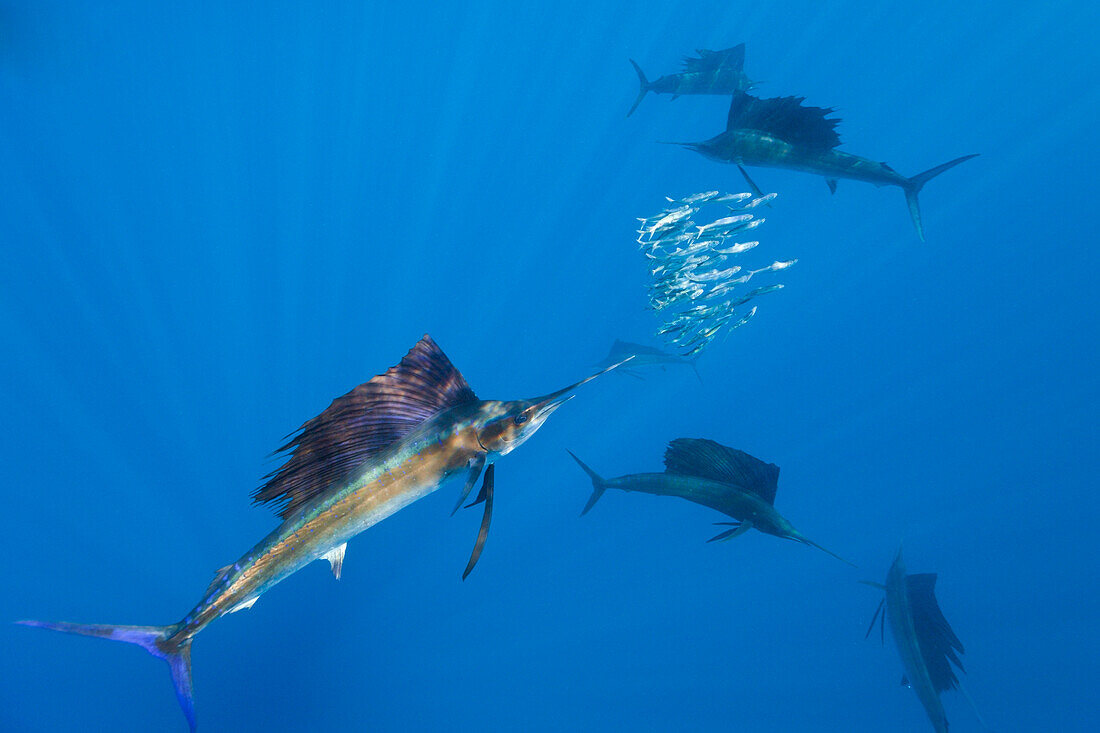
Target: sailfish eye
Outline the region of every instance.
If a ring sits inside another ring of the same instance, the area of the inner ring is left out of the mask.
[[[528,416],[524,413],[522,413],[514,418],[514,425],[520,425],[524,423],[528,420]]]

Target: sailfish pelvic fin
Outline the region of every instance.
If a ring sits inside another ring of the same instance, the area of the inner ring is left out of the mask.
[[[476,565],[484,546],[490,526],[493,506],[493,495],[495,479],[495,464],[490,464],[485,471],[481,488],[477,499],[468,506],[472,506],[484,501],[485,507],[482,521],[474,547],[467,565],[463,573],[462,579],[465,580]]]
[[[868,638],[874,627],[875,623],[879,620],[880,614],[883,614],[883,620],[885,616],[883,612],[885,602],[885,598],[880,601],[880,602],[874,614],[865,634],[865,640]]]
[[[744,521],[742,522],[724,522],[714,523],[717,525],[733,526],[733,529],[725,531],[708,540],[707,543],[718,541],[729,541],[745,533],[754,526],[751,521]]]

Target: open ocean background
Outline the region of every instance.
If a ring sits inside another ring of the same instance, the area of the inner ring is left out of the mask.
[[[696,49],[747,44],[746,71],[762,96],[794,94],[839,110],[844,150],[885,161],[908,176],[969,152],[983,155],[931,182],[921,194],[928,244],[918,243],[899,191],[842,180],[834,197],[817,176],[754,168],[760,187],[781,194],[758,232],[760,260],[799,258],[753,321],[702,356],[702,386],[689,369],[652,370],[645,381],[611,375],[589,385],[498,468],[495,522],[479,567],[461,582],[481,511],[448,515],[459,487],[451,484],[352,540],[339,583],[317,562],[199,636],[192,654],[201,731],[622,731],[930,731],[892,645],[862,639],[880,595],[856,581],[881,579],[902,540],[910,572],[938,572],[940,606],[966,646],[967,686],[994,731],[1097,731],[1100,588],[1097,583],[1098,207],[1099,13],[1095,2],[689,2],[412,3],[0,3],[0,370],[4,573],[0,605],[0,729],[7,731],[185,731],[164,666],[136,648],[11,626],[19,618],[142,624],[173,623],[191,608],[213,575],[277,525],[271,512],[248,502],[282,438],[340,394],[397,362],[424,332],[435,338],[482,399],[539,396],[587,375],[616,338],[646,342],[658,323],[644,308],[646,267],[634,243],[635,218],[659,211],[665,195],[746,189],[737,170],[656,140],[703,140],[724,129],[727,98],[650,96],[625,120],[637,88],[629,57],[655,79]],[[677,499],[609,492],[586,518],[577,517],[591,489],[567,448],[607,475],[659,470],[667,440],[707,436],[782,466],[776,507],[808,536],[861,565],[856,571],[813,549],[753,532],[728,544],[705,545],[721,515]],[[980,730],[962,695],[944,694],[953,732]]]

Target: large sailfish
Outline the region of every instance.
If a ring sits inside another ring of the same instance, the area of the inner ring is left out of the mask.
[[[627,116],[631,116],[648,92],[673,94],[673,99],[681,95],[725,95],[747,90],[755,86],[744,73],[745,44],[741,43],[731,48],[718,51],[697,49],[698,58],[684,57],[683,70],[679,73],[664,75],[650,82],[636,61],[630,59],[639,79],[639,92]]]
[[[943,690],[960,689],[966,694],[952,666],[964,671],[959,655],[964,654],[964,647],[942,613],[934,593],[937,575],[928,573],[908,574],[900,549],[888,572],[885,584],[865,582],[884,591],[884,598],[877,609],[865,636],[869,636],[881,613],[883,630],[887,619],[904,669],[902,684],[915,691],[936,733],[948,733],[948,723],[940,697]]]
[[[492,512],[495,461],[528,440],[558,407],[572,397],[573,390],[603,372],[547,396],[513,401],[480,400],[433,340],[426,334],[396,366],[336,399],[321,414],[306,422],[280,450],[289,457],[254,494],[254,501],[276,506],[283,523],[236,561],[218,570],[199,602],[177,623],[164,626],[127,626],[25,621],[21,624],[135,644],[168,663],[177,697],[192,730],[195,726],[191,665],[191,640],[216,618],[251,607],[265,591],[311,562],[328,559],[335,577],[339,579],[348,540],[437,488],[450,477],[466,473],[460,504],[483,474],[482,488],[474,503],[486,503],[479,535],[463,577],[474,567],[485,541]]]
[[[592,480],[593,491],[581,514],[586,514],[609,488],[658,495],[680,497],[724,513],[738,521],[716,523],[734,528],[722,532],[708,541],[725,541],[739,536],[754,528],[761,532],[815,547],[844,562],[851,563],[807,538],[776,510],[774,506],[780,467],[762,461],[742,451],[725,446],[711,440],[681,438],[669,442],[664,458],[665,469],[663,473],[630,474],[614,478],[603,478],[571,452],[572,457]]]
[[[977,155],[962,156],[912,177],[903,176],[888,165],[835,149],[842,143],[835,128],[841,120],[829,116],[833,109],[803,106],[803,97],[757,98],[742,91],[733,94],[725,132],[703,142],[678,143],[713,160],[745,166],[776,167],[822,175],[834,193],[839,179],[859,180],[879,186],[897,186],[904,192],[909,211],[920,240],[925,241],[917,195],[929,180]],[[757,188],[742,167],[751,187]]]

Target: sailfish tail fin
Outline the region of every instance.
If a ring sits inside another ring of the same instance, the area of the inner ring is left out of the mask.
[[[650,89],[649,83],[644,73],[638,64],[631,58],[630,62],[633,66],[638,76],[640,88],[637,96],[626,117],[631,116]]]
[[[124,626],[32,621],[18,621],[21,625],[130,643],[141,647],[154,656],[167,662],[178,701],[192,731],[196,729],[190,654],[191,636],[180,639],[174,636],[179,626]]]
[[[921,242],[925,241],[921,219],[918,197],[919,192],[928,181],[946,171],[972,158],[977,157],[978,154],[970,154],[953,160],[935,167],[908,179],[908,183],[903,188],[911,217]]]
[[[582,516],[589,512],[605,491],[606,487],[606,481],[582,461],[574,454],[570,451],[567,451],[571,456],[592,480],[593,486],[593,492],[581,513]]]

